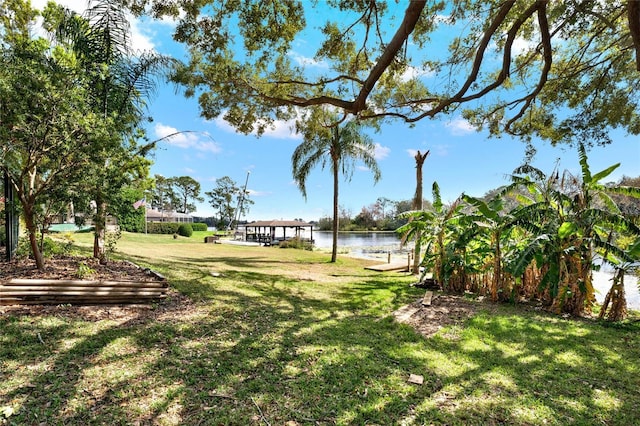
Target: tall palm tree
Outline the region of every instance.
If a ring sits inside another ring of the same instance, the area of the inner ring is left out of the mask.
[[[96,210],[94,214],[95,231],[94,246],[94,257],[105,259],[104,245],[107,205],[109,201],[125,183],[148,172],[148,163],[138,157],[135,139],[142,135],[141,123],[145,120],[146,100],[153,94],[158,76],[166,72],[174,62],[171,58],[147,52],[137,53],[131,49],[129,24],[123,8],[107,0],[89,1],[89,7],[83,17],[63,8],[58,9],[58,19],[52,22],[49,29],[59,42],[72,47],[82,65],[93,78],[92,104],[105,121],[112,120],[114,137],[110,146],[97,148],[96,165],[92,187],[88,192],[95,202]]]
[[[328,163],[332,172],[333,178],[333,200],[332,253],[331,262],[335,262],[337,258],[337,237],[339,226],[338,220],[339,176],[341,172],[349,181],[352,176],[355,163],[360,160],[373,172],[374,182],[378,182],[381,176],[374,153],[375,147],[371,138],[360,132],[360,127],[357,123],[352,121],[341,127],[337,126],[330,128],[319,126],[310,126],[303,132],[304,140],[295,150],[292,156],[293,174],[294,179],[303,196],[307,199],[306,181],[312,169],[320,163],[322,170]]]

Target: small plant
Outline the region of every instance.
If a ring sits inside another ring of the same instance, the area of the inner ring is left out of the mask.
[[[105,242],[106,252],[108,255],[117,252],[117,243],[122,236],[121,230],[118,226],[115,231],[110,232],[106,232],[105,237]]]
[[[96,272],[96,271],[83,262],[79,262],[78,265],[77,269],[75,273],[75,276],[80,279],[83,279],[92,275]]]

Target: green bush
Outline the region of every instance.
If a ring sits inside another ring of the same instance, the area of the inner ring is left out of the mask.
[[[67,232],[64,237],[64,241],[54,240],[49,237],[45,237],[42,241],[42,253],[45,258],[50,258],[54,256],[65,256],[70,254],[73,246],[73,240]],[[29,257],[32,255],[30,243],[29,239],[25,237],[19,237],[18,244],[16,251],[16,255],[19,257]],[[38,234],[38,243],[40,243],[40,237]]]
[[[288,240],[282,241],[278,244],[280,248],[292,248],[297,249],[310,250],[309,251],[313,249],[313,245],[308,241],[304,241],[299,238],[293,238]]]
[[[149,222],[147,225],[147,232],[151,234],[173,234],[177,233],[180,223],[161,222]]]
[[[183,223],[179,225],[177,232],[178,235],[186,237],[191,237],[193,233],[193,228],[191,224],[187,223]]]
[[[193,231],[207,231],[208,229],[208,227],[206,223],[201,223],[197,222],[191,224]]]

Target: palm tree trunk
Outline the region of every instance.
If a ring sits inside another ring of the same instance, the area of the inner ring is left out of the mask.
[[[423,154],[418,150],[415,156],[416,166],[416,191],[414,197],[412,209],[422,211],[423,207],[423,164],[430,152],[429,150]],[[414,251],[414,259],[412,269],[412,274],[419,274],[419,266],[421,262],[421,232],[418,231],[416,235]]]
[[[332,245],[332,253],[331,262],[335,263],[337,259],[337,244],[339,224],[338,202],[339,198],[339,181],[338,164],[334,159],[333,168],[333,178],[334,182],[333,201],[333,214],[332,237],[333,238]]]

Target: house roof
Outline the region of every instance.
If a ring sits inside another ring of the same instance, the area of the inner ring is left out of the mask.
[[[151,209],[147,209],[146,214],[147,218],[163,218],[161,217],[168,218],[191,218],[192,216],[188,214],[175,212],[173,211],[163,211],[163,212],[156,210]]]
[[[275,220],[269,221],[255,221],[250,223],[239,225],[245,227],[312,227],[313,225],[306,222],[293,220],[289,221]]]

